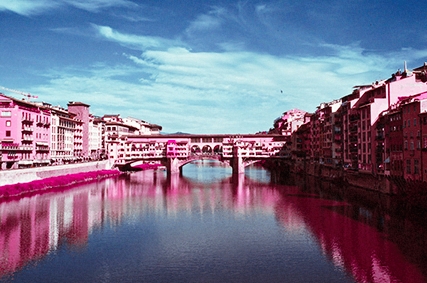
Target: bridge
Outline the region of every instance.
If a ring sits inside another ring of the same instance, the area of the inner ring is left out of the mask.
[[[285,159],[290,157],[286,147],[289,138],[281,135],[261,135],[256,134],[238,135],[228,135],[224,134],[208,135],[203,134],[199,135],[173,134],[175,135],[129,135],[123,140],[111,144],[110,151],[119,150],[115,162],[115,166],[123,170],[129,169],[136,165],[144,163],[159,163],[167,167],[168,174],[180,173],[184,165],[195,160],[214,159],[227,164],[233,168],[233,174],[244,173],[244,168],[249,165],[262,160],[273,159]]]

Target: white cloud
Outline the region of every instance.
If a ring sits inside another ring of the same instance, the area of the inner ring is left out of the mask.
[[[112,7],[133,7],[137,6],[136,4],[130,1],[124,0],[89,0],[91,1],[85,0],[63,0],[67,5],[73,6],[80,9],[92,12],[96,12],[102,9],[104,9]]]
[[[141,36],[122,33],[114,30],[110,27],[93,24],[93,26],[99,34],[101,36],[110,41],[116,42],[124,46],[132,49],[143,50],[148,49],[146,48],[161,49],[166,48],[171,45],[177,43],[173,40],[164,39],[160,37],[148,36]]]
[[[387,78],[403,60],[404,56],[425,56],[426,50],[405,50],[391,54],[379,55],[367,52],[356,43],[350,46],[324,45],[319,47],[329,49],[329,56],[276,56],[245,51],[213,52],[194,52],[174,40],[121,33],[107,26],[96,26],[99,36],[131,49],[136,49],[142,52],[140,56],[124,53],[122,64],[112,66],[108,63],[90,66],[84,73],[77,69],[66,69],[54,74],[49,74],[51,78],[49,84],[28,90],[48,101],[59,101],[65,97],[69,100],[78,100],[90,104],[94,114],[119,113],[123,116],[131,116],[162,125],[166,132],[181,131],[195,133],[251,133],[270,128],[273,120],[282,113],[292,108],[298,108],[311,112],[321,103],[334,100],[351,93],[353,85],[370,83],[379,79]]]
[[[71,6],[80,9],[92,12],[97,12],[102,9],[113,7],[120,7],[118,6],[128,7],[137,6],[133,2],[125,0],[89,0],[91,1],[83,0],[0,0],[0,11],[10,11],[24,16],[28,16],[40,14],[50,10],[56,9],[62,6]]]
[[[215,16],[203,14],[198,16],[196,20],[194,20],[186,30],[187,34],[191,34],[195,32],[199,32],[201,31],[205,32],[210,30],[215,29],[221,26],[221,20]]]
[[[26,16],[43,13],[47,10],[51,10],[60,6],[60,2],[49,0],[16,0],[12,1],[8,0],[0,0],[0,11],[11,11],[18,14]]]

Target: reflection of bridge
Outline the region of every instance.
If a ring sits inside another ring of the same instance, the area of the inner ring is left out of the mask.
[[[280,135],[157,135],[153,136],[131,135],[124,141],[118,141],[112,144],[111,152],[121,147],[123,152],[118,152],[118,158],[115,162],[116,166],[120,168],[126,168],[138,163],[149,163],[153,162],[160,163],[167,167],[168,173],[178,173],[184,165],[195,160],[208,159],[215,159],[228,164],[233,168],[233,173],[243,173],[245,167],[253,163],[263,160],[275,158],[286,158],[289,156],[286,150],[286,144],[287,138]]]

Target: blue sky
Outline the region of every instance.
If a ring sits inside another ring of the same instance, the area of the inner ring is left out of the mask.
[[[0,0],[0,85],[37,95],[38,100],[65,107],[69,101],[80,101],[91,105],[91,112],[96,115],[117,114],[139,118],[149,122],[163,125],[163,132],[220,133],[252,133],[270,129],[275,118],[295,107],[312,113],[320,103],[331,101],[350,93],[354,85],[367,84],[387,78],[407,61],[408,68],[420,67],[427,59],[427,35],[424,22],[427,2],[423,1],[236,1],[168,0],[164,1],[98,0]]]

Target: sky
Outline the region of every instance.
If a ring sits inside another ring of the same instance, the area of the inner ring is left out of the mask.
[[[265,131],[272,127],[274,120],[288,110],[297,108],[312,113],[320,103],[338,99],[352,92],[354,86],[388,78],[407,63],[409,70],[420,66],[427,60],[427,35],[424,24],[427,1],[382,1],[360,0],[301,1],[163,0],[0,0],[0,86],[17,90],[37,96],[33,101],[43,101],[66,108],[68,101],[79,101],[90,105],[90,112],[95,115],[119,114],[123,117],[132,117],[163,126],[163,132],[244,134]],[[0,90],[7,95],[22,98],[21,94]]]

